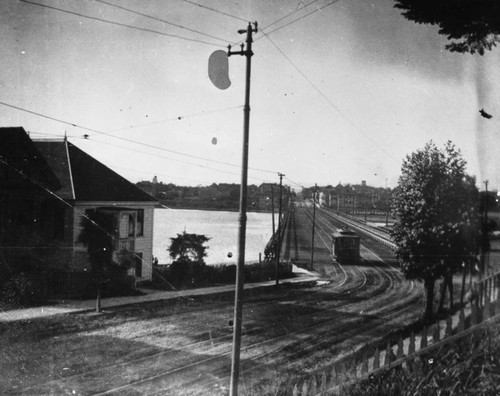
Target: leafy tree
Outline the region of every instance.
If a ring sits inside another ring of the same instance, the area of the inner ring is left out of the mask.
[[[172,281],[175,283],[184,283],[189,280],[191,284],[194,283],[194,278],[199,277],[200,276],[205,265],[204,259],[207,255],[208,246],[203,245],[211,239],[201,234],[192,234],[184,232],[181,234],[177,234],[176,238],[170,238],[171,243],[168,249],[169,255],[174,261],[171,266]]]
[[[79,236],[79,242],[83,243],[87,248],[91,269],[92,278],[97,287],[96,306],[96,311],[100,313],[101,307],[101,297],[103,284],[106,280],[106,274],[113,266],[113,237],[117,232],[117,222],[115,217],[111,214],[95,210],[87,211],[86,217],[83,218],[82,223],[83,228]]]
[[[439,26],[439,33],[446,36],[452,42],[444,47],[450,51],[463,53],[468,52],[473,54],[477,52],[482,55],[487,50],[491,50],[500,40],[500,2],[496,0],[395,0],[395,7],[401,9],[404,17],[419,24],[429,24]]]
[[[450,141],[440,151],[431,140],[424,148],[409,155],[403,162],[401,175],[393,196],[392,213],[396,220],[392,232],[392,236],[396,245],[396,254],[400,261],[402,271],[407,278],[423,281],[426,292],[426,304],[424,319],[432,319],[433,313],[434,285],[437,279],[444,278],[448,286],[452,285],[451,276],[460,269],[463,263],[472,260],[477,253],[477,239],[478,220],[477,201],[478,194],[474,178],[465,173],[466,163],[461,154]]]
[[[171,238],[171,243],[168,249],[171,259],[178,261],[187,261],[200,263],[204,264],[204,259],[207,255],[206,250],[209,248],[203,245],[211,239],[202,234],[192,234],[184,232],[181,234],[177,234],[177,237]]]

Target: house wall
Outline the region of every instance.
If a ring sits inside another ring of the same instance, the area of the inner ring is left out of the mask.
[[[76,271],[90,271],[90,265],[86,248],[83,244],[78,242],[79,236],[82,230],[82,219],[86,210],[99,208],[110,207],[124,208],[132,210],[144,209],[144,228],[142,236],[136,236],[135,243],[135,253],[142,253],[142,276],[137,278],[138,281],[152,280],[152,260],[153,238],[154,210],[154,202],[89,202],[87,203],[79,203],[74,206],[73,231],[73,237],[74,243],[73,260],[71,270]]]
[[[154,215],[154,206],[150,205],[149,207],[142,207],[144,210],[144,231],[143,236],[136,237],[136,252],[141,252],[143,257],[142,272],[142,277],[137,280],[152,280],[152,264],[153,258],[152,254],[153,246],[153,237]]]

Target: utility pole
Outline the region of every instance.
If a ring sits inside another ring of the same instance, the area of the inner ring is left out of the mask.
[[[485,277],[486,267],[486,261],[488,241],[488,231],[487,227],[488,221],[488,186],[489,180],[484,181],[485,187],[484,211],[484,213],[482,221],[483,225],[482,224],[483,231],[482,236],[484,239],[483,243],[483,247],[481,250],[481,279]]]
[[[278,286],[279,284],[279,263],[280,259],[281,241],[281,228],[282,224],[281,220],[282,214],[282,180],[285,175],[281,173],[278,173],[278,174],[280,178],[279,201],[279,206],[278,225],[277,234],[276,257],[276,270],[275,279],[276,277],[275,285]]]
[[[245,92],[243,138],[241,184],[240,189],[238,247],[238,256],[236,272],[235,302],[233,328],[233,345],[231,365],[231,372],[230,395],[237,396],[238,392],[238,386],[240,362],[241,335],[242,321],[242,304],[244,280],[245,247],[246,239],[246,227],[247,217],[246,213],[247,205],[248,156],[249,140],[250,103],[251,57],[253,56],[252,47],[252,33],[257,32],[257,22],[255,22],[254,27],[249,23],[247,29],[238,30],[239,35],[246,33],[246,50],[244,44],[241,44],[241,50],[232,52],[230,45],[228,48],[228,57],[232,55],[241,55],[246,57],[246,81]]]
[[[313,269],[314,257],[314,249],[315,229],[315,225],[316,205],[317,185],[316,183],[315,186],[313,194],[313,210],[312,231],[312,236],[311,253],[311,257],[310,266],[311,270]]]
[[[272,220],[272,234],[274,238],[275,232],[275,222],[274,205],[274,191],[272,183],[271,186],[271,202]]]

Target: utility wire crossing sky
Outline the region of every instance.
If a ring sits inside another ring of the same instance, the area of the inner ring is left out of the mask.
[[[457,145],[468,163],[468,173],[476,176],[479,187],[488,179],[490,189],[499,189],[500,183],[497,162],[500,139],[500,92],[499,53],[497,48],[483,56],[451,53],[444,49],[446,42],[433,27],[415,24],[403,18],[392,0],[381,0],[371,3],[339,0],[230,2],[226,1],[96,0],[15,0],[0,2],[1,66],[0,118],[2,126],[24,126],[33,139],[67,137],[70,141],[131,181],[150,180],[156,175],[161,182],[183,185],[208,185],[214,183],[239,183],[240,176],[245,70],[245,57],[229,57],[230,88],[222,91],[213,86],[208,77],[208,58],[214,51],[243,43],[244,36],[237,33],[251,22],[259,23],[259,32],[254,36],[252,64],[249,165],[249,183],[278,182],[279,171],[294,179],[292,187],[366,182],[371,185],[393,187],[397,182],[404,157],[432,140],[442,147],[448,139]]]

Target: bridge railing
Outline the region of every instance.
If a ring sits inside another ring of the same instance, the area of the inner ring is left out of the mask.
[[[346,224],[351,228],[372,238],[392,249],[395,249],[396,245],[392,241],[387,233],[382,231],[376,230],[372,228],[359,223],[359,222],[346,217],[343,215],[338,215],[330,211],[324,211],[329,215]]]

